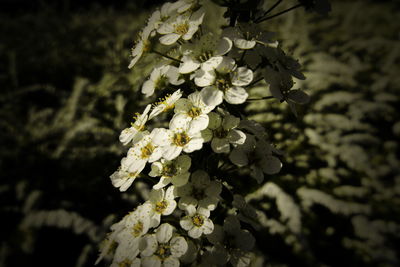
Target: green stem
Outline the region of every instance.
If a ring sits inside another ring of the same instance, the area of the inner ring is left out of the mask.
[[[262,22],[273,18],[281,15],[297,8],[302,6],[302,4],[297,4],[299,5],[296,5],[290,8],[273,15],[266,17],[257,21],[257,23],[261,23]]]
[[[184,63],[180,60],[167,55],[155,50],[150,51],[154,53],[162,56],[175,61],[180,63]]]

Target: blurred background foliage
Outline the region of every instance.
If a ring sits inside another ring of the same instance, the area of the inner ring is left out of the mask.
[[[108,177],[117,167],[126,150],[118,141],[119,131],[128,126],[133,114],[150,102],[142,97],[139,88],[152,68],[151,57],[129,71],[130,51],[138,31],[158,1],[122,1],[112,5],[104,1],[78,3],[73,1],[47,2],[4,1],[10,8],[1,10],[0,29],[2,39],[0,46],[0,143],[0,194],[2,225],[0,232],[0,266],[56,265],[61,266],[92,266],[97,256],[98,245],[108,231],[110,224],[119,219],[141,201],[141,183],[127,193],[121,193],[111,185]],[[285,152],[282,173],[271,177],[255,192],[246,197],[258,213],[263,226],[259,233],[256,266],[394,266],[399,264],[400,230],[400,172],[399,151],[400,123],[398,109],[400,105],[400,51],[399,38],[400,4],[388,1],[348,1],[332,0],[333,11],[328,18],[320,18],[299,10],[262,23],[266,30],[274,31],[286,51],[302,63],[307,80],[296,81],[295,88],[302,88],[311,95],[311,103],[299,109],[300,118],[295,118],[286,104],[268,100],[250,102],[246,109],[252,119],[262,122],[274,144]],[[268,87],[261,84],[250,92],[252,97],[269,95]]]

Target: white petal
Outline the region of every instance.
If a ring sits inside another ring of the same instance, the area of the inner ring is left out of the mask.
[[[154,162],[153,164],[152,162],[151,169],[151,173],[150,171],[149,176],[154,177],[161,176],[162,171],[163,167],[163,164],[160,162]]]
[[[160,26],[157,30],[157,32],[161,34],[166,34],[171,33],[174,31],[174,27],[171,23],[170,24],[168,20],[167,22],[166,22],[161,25]]]
[[[180,64],[179,69],[179,73],[185,74],[190,73],[196,70],[200,67],[200,62],[193,58],[188,56],[183,56],[181,60],[184,62]]]
[[[241,39],[237,38],[239,39],[235,39],[234,43],[236,47],[237,47],[241,49],[251,49],[256,45],[256,41],[251,41],[243,39]]]
[[[172,133],[170,130],[163,128],[155,128],[152,130],[153,136],[152,140],[155,145],[162,146],[167,145],[171,143],[171,139]]]
[[[215,81],[216,76],[213,70],[210,71],[202,69],[198,69],[197,71],[196,69],[194,81],[196,85],[200,87],[204,87],[212,85]]]
[[[180,237],[173,237],[170,242],[171,249],[171,253],[173,256],[178,258],[185,254],[188,248],[188,245],[185,239],[184,238],[179,236]]]
[[[149,199],[152,203],[156,203],[159,202],[164,199],[165,191],[162,189],[158,189],[160,190],[151,190],[150,194],[149,195]]]
[[[188,231],[194,227],[194,225],[193,225],[191,217],[187,216],[183,217],[180,221],[180,225],[184,230]]]
[[[170,34],[163,35],[163,36],[159,38],[160,43],[166,45],[171,45],[175,43],[181,36],[181,35],[174,33],[168,33]]]
[[[170,145],[172,146],[165,147],[164,154],[163,152],[163,157],[168,160],[172,160],[178,156],[179,156],[182,151],[182,147],[174,146],[176,145]]]
[[[147,96],[145,97],[148,97],[152,95],[153,95],[153,94],[155,90],[155,86],[154,81],[150,80],[148,80],[144,82],[142,86],[141,92]]]
[[[200,150],[202,148],[204,140],[200,137],[201,138],[192,138],[189,142],[183,149],[184,152],[189,153],[194,152],[192,151]]]
[[[193,119],[190,123],[190,131],[193,132],[199,132],[207,128],[209,121],[209,117],[206,115],[208,114],[202,114],[194,118]]]
[[[170,224],[166,223],[165,223],[161,225],[160,225],[157,230],[156,232],[156,236],[158,243],[166,243],[171,239],[174,229]]]
[[[191,228],[188,232],[188,235],[193,238],[197,239],[198,238],[202,235],[203,232],[201,228],[197,227],[195,227]]]
[[[233,104],[241,104],[245,102],[248,96],[248,94],[244,88],[235,86],[233,87],[231,87],[227,90],[225,92],[224,98],[228,103]]]
[[[177,205],[176,201],[174,200],[169,200],[168,203],[168,205],[162,214],[162,215],[167,216],[165,215],[170,215],[175,209]]]
[[[246,134],[241,131],[236,129],[232,129],[232,130],[228,132],[228,134],[227,138],[231,144],[235,144],[239,145],[244,144],[244,143],[246,139]]]
[[[170,183],[171,182],[171,178],[167,178],[161,177],[158,183],[153,186],[153,189],[160,189],[164,187]]]
[[[201,66],[202,70],[207,71],[213,71],[222,63],[223,59],[223,57],[221,56],[214,56],[216,57],[212,57],[206,61],[201,64]]]
[[[261,165],[263,172],[270,175],[275,174],[279,172],[282,166],[282,164],[280,160],[276,157],[272,156],[268,156],[262,161]]]
[[[245,67],[240,67],[236,69],[232,76],[232,84],[236,86],[245,86],[249,84],[250,84],[253,79],[253,72],[249,69]]]
[[[141,252],[141,256],[145,256],[146,257],[153,255],[154,253],[157,249],[158,245],[157,240],[155,235],[146,235],[142,237],[139,244],[139,249]]]
[[[233,71],[235,69],[236,65],[235,60],[231,58],[226,56],[222,56],[223,59],[222,59],[221,63],[217,66],[216,70],[220,73],[229,73]]]
[[[222,119],[220,115],[214,112],[211,112],[208,114],[209,118],[209,123],[208,128],[214,130],[220,127],[222,123]]]
[[[164,261],[162,266],[165,267],[179,267],[180,265],[180,263],[178,259],[174,257],[171,257],[171,256],[164,260]]]
[[[227,139],[223,138],[224,139],[214,137],[211,142],[211,146],[214,152],[217,153],[229,153],[230,149],[230,145]]]
[[[212,233],[214,229],[214,225],[212,221],[213,220],[211,220],[207,218],[204,222],[204,225],[202,226],[204,234],[208,234]]]
[[[213,86],[209,86],[202,89],[201,92],[202,99],[205,104],[211,106],[216,106],[222,103],[224,94],[223,93],[223,92],[217,89],[217,88]]]
[[[229,130],[235,128],[239,125],[240,121],[240,118],[236,117],[232,115],[229,114],[224,117],[222,122],[222,126],[225,130]]]
[[[246,153],[241,149],[237,148],[236,148],[232,150],[229,156],[229,158],[233,164],[237,165],[238,166],[246,166],[248,163],[248,157]]]
[[[190,174],[191,173],[187,172],[173,177],[171,179],[172,184],[177,187],[183,186],[184,185],[188,182]]]
[[[193,105],[190,100],[189,100],[185,98],[181,98],[175,102],[175,107],[174,112],[177,113],[187,113],[193,106]]]
[[[231,50],[232,46],[232,42],[229,38],[225,37],[223,37],[220,41],[217,48],[216,56],[221,56],[227,53]]]
[[[197,203],[197,200],[190,196],[184,196],[180,198],[179,203],[179,208],[183,210],[190,210],[196,207]]]
[[[146,257],[142,258],[141,260],[142,266],[151,267],[161,267],[161,262],[159,258],[157,256],[153,255],[154,256]]]

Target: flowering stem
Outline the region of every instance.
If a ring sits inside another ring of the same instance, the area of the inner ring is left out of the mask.
[[[278,13],[264,18],[263,19],[259,19],[256,23],[260,23],[264,21],[268,20],[281,15],[297,8],[302,6],[302,4],[298,4],[294,6]]]
[[[256,98],[249,98],[246,100],[251,101],[264,100],[268,99],[272,99],[275,97],[271,96],[264,96],[266,97]]]
[[[248,87],[250,87],[254,85],[264,79],[262,78],[264,77],[262,77],[258,78],[257,80],[255,80],[248,85]]]
[[[183,63],[181,60],[177,59],[162,53],[153,49],[152,52],[154,53],[162,56],[175,61],[181,63]]]
[[[255,22],[257,23],[260,19],[265,16],[278,6],[282,1],[283,0],[278,0],[275,4],[266,11],[261,17],[257,18]]]

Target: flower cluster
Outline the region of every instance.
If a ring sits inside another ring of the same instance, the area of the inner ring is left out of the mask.
[[[120,133],[120,142],[129,148],[117,171],[111,175],[111,183],[122,192],[127,191],[137,178],[153,186],[146,201],[111,227],[111,232],[105,241],[98,261],[111,253],[113,257],[112,266],[178,266],[183,263],[225,266],[229,262],[234,266],[249,266],[254,238],[248,229],[241,228],[237,207],[222,198],[222,193],[233,195],[235,185],[252,181],[235,181],[235,171],[240,171],[242,176],[252,177],[260,184],[266,176],[277,174],[282,166],[280,158],[283,154],[267,141],[267,134],[261,125],[244,117],[241,106],[249,97],[248,89],[263,78],[269,84],[272,95],[280,100],[287,99],[303,104],[304,97],[300,90],[290,92],[281,86],[289,75],[299,78],[304,78],[298,70],[299,66],[282,54],[277,42],[272,41],[273,34],[249,24],[241,24],[226,28],[220,35],[206,31],[203,23],[206,13],[201,3],[196,0],[180,0],[173,3],[166,3],[152,14],[140,34],[132,53],[131,68],[143,57],[151,53],[161,56],[149,77],[142,85],[142,92],[146,97],[157,96],[161,99],[155,103],[147,105],[142,114],[136,114],[134,123]],[[167,118],[168,127],[154,127],[151,121],[159,116],[159,121]]]

